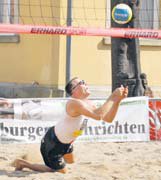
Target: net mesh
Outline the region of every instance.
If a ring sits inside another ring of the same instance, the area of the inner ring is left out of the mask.
[[[1,23],[10,23],[14,24],[17,23],[21,24],[44,25],[49,25],[62,26],[66,25],[69,20],[67,17],[67,2],[51,0],[20,0],[22,1],[12,0],[8,1],[2,0],[0,4],[1,13],[0,14],[1,20],[0,18]],[[99,0],[101,1],[96,0],[88,1],[83,0],[79,1],[77,0],[72,2],[72,24],[76,26],[81,26],[85,27],[94,26],[105,27],[106,17],[106,0]]]
[[[89,0],[91,1],[83,0],[73,0],[71,6],[72,14],[72,18],[70,19],[67,18],[68,1],[62,0],[21,0],[0,0],[0,22],[2,23],[21,24],[40,25],[67,26],[67,22],[71,20],[72,26],[83,27],[98,27],[105,28],[110,26],[110,21],[111,17],[110,12],[111,12],[110,7],[110,0]],[[140,16],[139,20],[140,28],[156,29],[160,29],[160,0],[141,0],[140,3]]]

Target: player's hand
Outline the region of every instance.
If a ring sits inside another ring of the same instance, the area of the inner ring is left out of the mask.
[[[112,96],[118,99],[119,100],[121,100],[127,97],[128,95],[128,86],[124,87],[122,84],[120,87],[115,89],[112,94]]]

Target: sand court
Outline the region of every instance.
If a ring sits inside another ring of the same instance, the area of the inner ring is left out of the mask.
[[[22,171],[15,171],[11,164],[14,159],[22,157],[30,161],[37,163],[43,163],[39,150],[39,144],[1,144],[0,149],[0,179],[3,180],[15,179],[30,180],[39,180],[43,179],[54,180],[52,179],[61,180],[138,180],[161,180],[161,142],[154,141],[156,142],[137,142],[115,143],[84,143],[76,142],[74,145],[74,153],[76,157],[76,162],[73,164],[68,164],[67,166],[68,170],[67,174],[53,173],[41,173],[32,171],[25,169]]]

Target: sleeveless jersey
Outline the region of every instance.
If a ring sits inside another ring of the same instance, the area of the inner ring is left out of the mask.
[[[60,141],[61,142],[65,144],[71,143],[72,142],[79,136],[83,133],[83,129],[87,126],[87,119],[85,119],[83,115],[76,117],[72,117],[67,114],[65,110],[65,113],[63,115],[64,117],[60,120],[58,122],[55,126],[55,133],[57,137]]]

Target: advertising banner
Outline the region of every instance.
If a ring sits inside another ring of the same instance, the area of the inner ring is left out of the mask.
[[[150,140],[161,140],[161,99],[150,99],[149,102],[149,116],[150,132]]]
[[[114,142],[135,141],[149,141],[149,132],[148,111],[148,99],[144,97],[140,97],[138,98],[128,98],[122,101],[119,108],[115,118],[113,122],[111,123],[107,123],[103,121],[101,121],[101,122],[90,119],[87,118],[88,122],[88,125],[84,132],[84,134],[77,139],[80,141],[85,141]],[[97,102],[100,103],[100,101]]]
[[[67,99],[55,98],[43,98],[39,99],[0,99],[0,143],[39,143],[41,139],[44,135],[48,128],[55,125],[57,121],[61,120],[62,116],[65,111],[65,107]],[[112,123],[107,123],[103,121],[98,121],[91,119],[86,116],[84,120],[87,124],[82,135],[78,137],[77,142],[87,142],[91,141],[96,142],[113,142],[136,141],[148,141],[149,139],[148,102],[148,98],[144,97],[138,97],[134,98],[127,98],[122,101],[118,110],[116,117]],[[100,105],[104,103],[105,99],[93,99],[94,103],[99,107]]]

